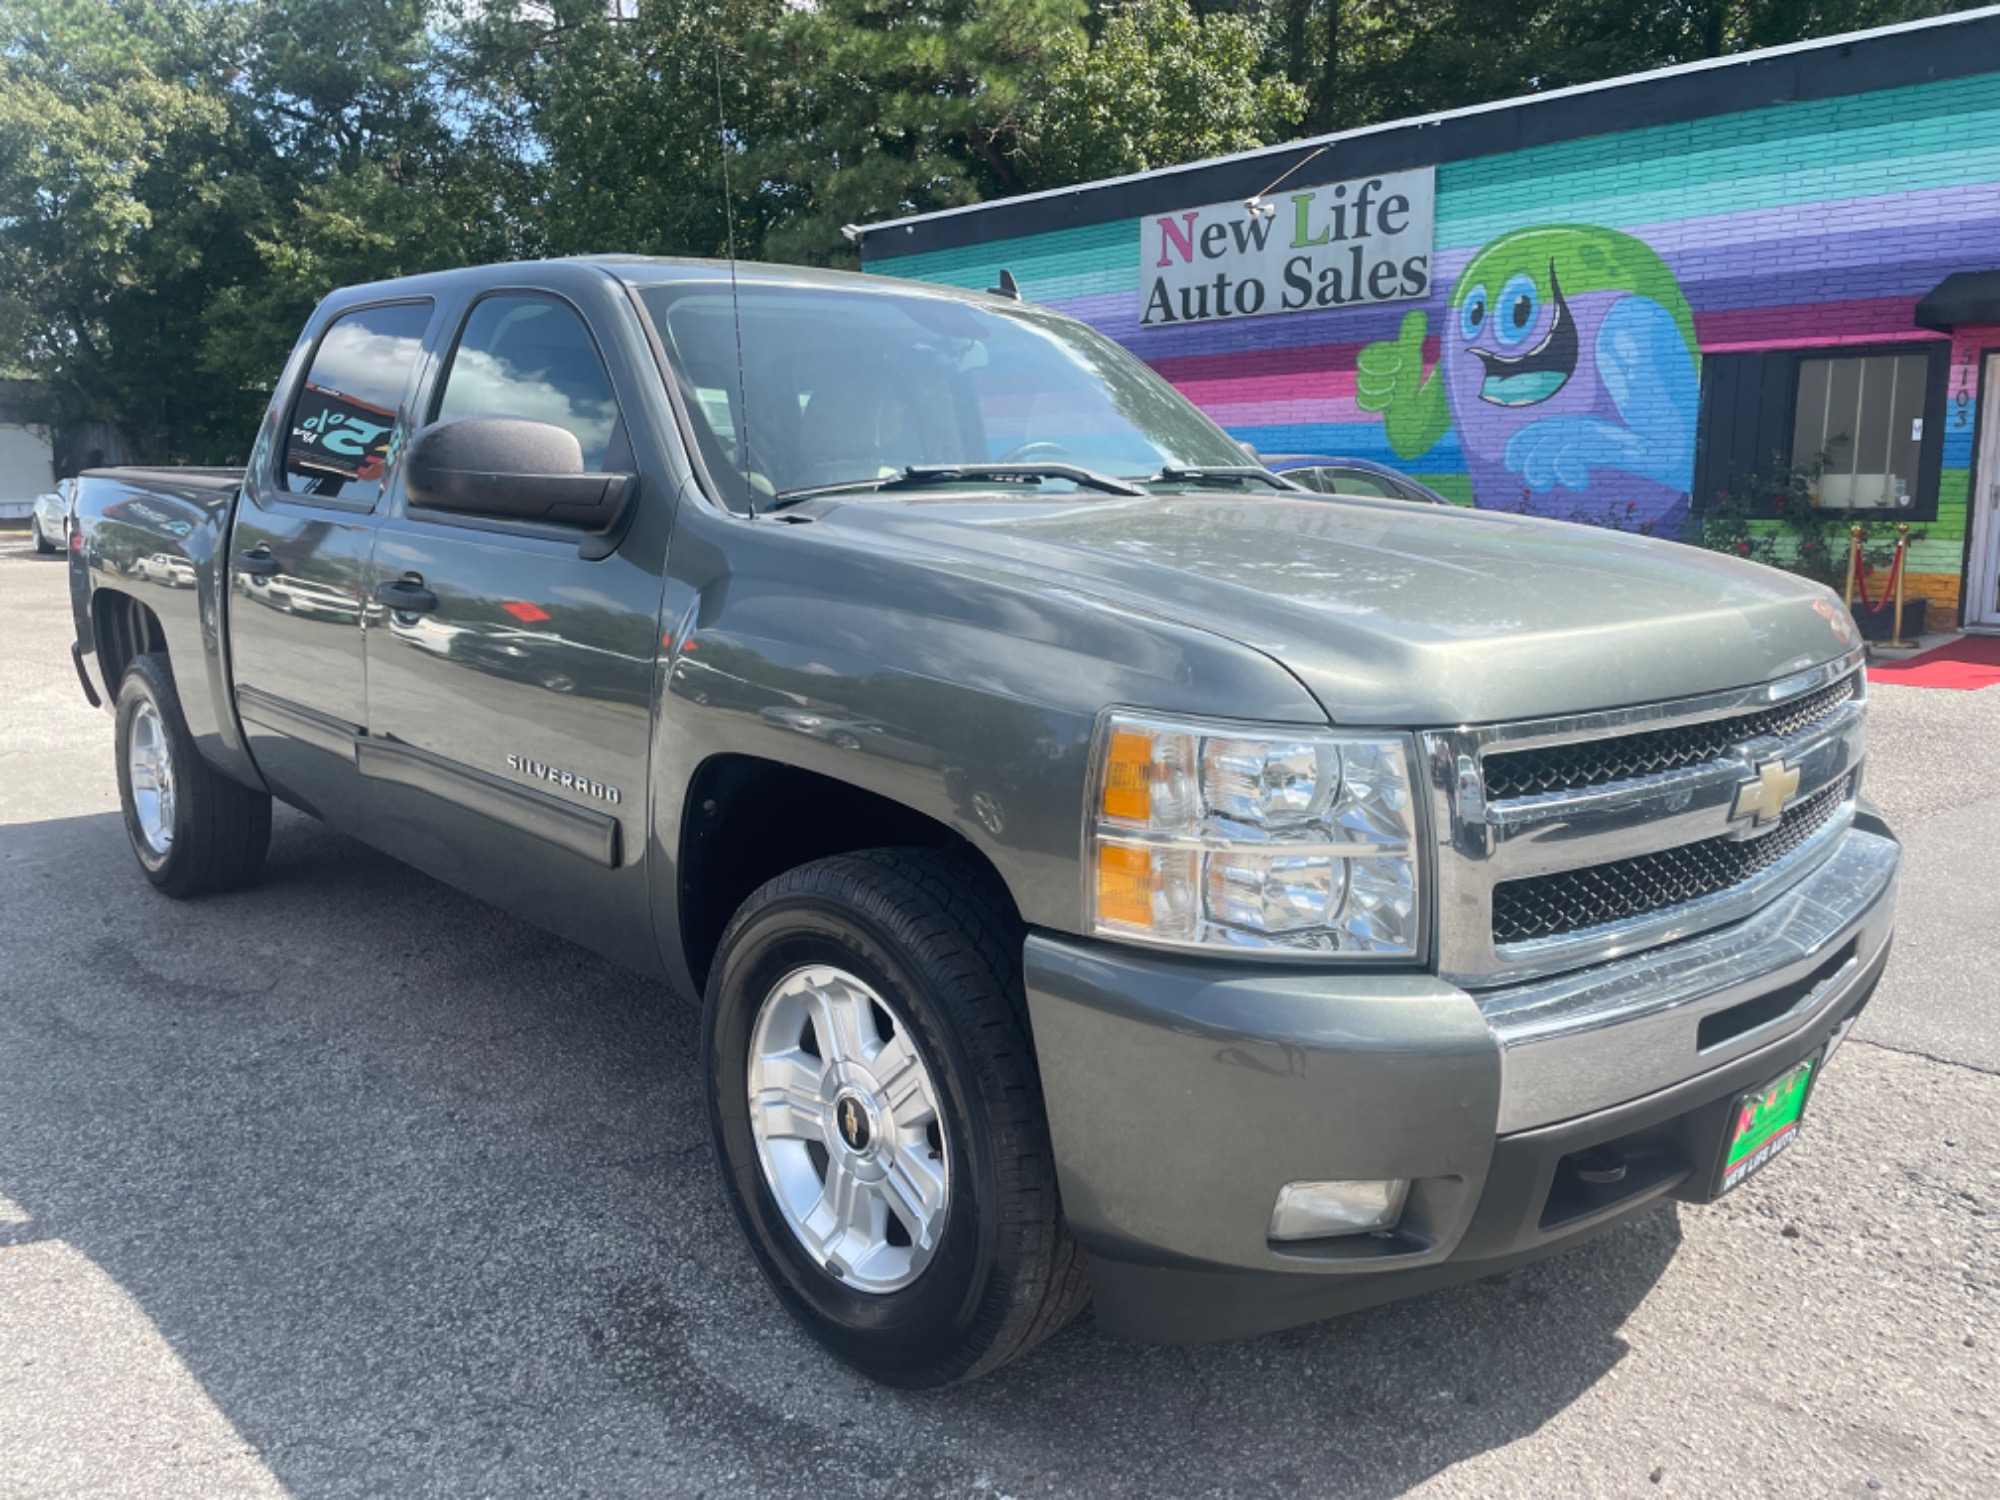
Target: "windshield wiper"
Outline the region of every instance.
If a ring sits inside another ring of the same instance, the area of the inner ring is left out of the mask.
[[[1045,479],[1066,480],[1079,486],[1124,497],[1140,497],[1148,493],[1135,483],[1071,464],[1035,462],[995,462],[946,465],[910,465],[897,475],[881,478],[859,479],[780,492],[766,510],[777,509],[815,496],[850,491],[884,491],[946,486],[965,482],[998,481],[1033,484]]]
[[[1144,483],[1174,483],[1196,485],[1213,485],[1238,488],[1249,482],[1259,482],[1277,490],[1289,491],[1302,488],[1261,467],[1250,465],[1234,466],[1170,466],[1151,476]]]

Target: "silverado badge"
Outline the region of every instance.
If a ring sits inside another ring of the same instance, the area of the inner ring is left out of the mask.
[[[506,764],[509,770],[544,780],[568,790],[616,805],[622,802],[622,793],[618,788],[570,771],[555,767],[527,756],[509,753],[506,757]]]
[[[1730,815],[1732,824],[1748,819],[1751,830],[1762,829],[1779,821],[1786,806],[1797,793],[1800,781],[1800,770],[1780,757],[1757,764],[1755,778],[1738,785]]]

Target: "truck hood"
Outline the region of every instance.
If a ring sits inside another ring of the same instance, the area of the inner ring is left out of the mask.
[[[858,499],[828,507],[818,522],[878,550],[919,552],[946,566],[1007,573],[1041,588],[1079,594],[1228,637],[1278,660],[1307,687],[1335,722],[1426,726],[1556,716],[1712,692],[1778,678],[1848,652],[1860,637],[1829,590],[1775,570],[1680,544],[1569,523],[1392,501],[1207,494],[1026,503],[989,494]]]

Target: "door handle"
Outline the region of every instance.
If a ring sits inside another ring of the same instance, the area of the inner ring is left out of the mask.
[[[373,593],[375,601],[388,607],[392,612],[400,614],[419,614],[433,612],[438,606],[439,601],[436,594],[423,586],[421,579],[403,579],[380,583]]]
[[[274,576],[284,571],[282,560],[261,547],[250,551],[241,551],[235,554],[234,561],[239,572],[252,577],[266,578]]]

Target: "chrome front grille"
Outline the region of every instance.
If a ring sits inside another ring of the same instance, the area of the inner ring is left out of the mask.
[[[1834,818],[1849,795],[1849,776],[1785,811],[1775,832],[1751,841],[1724,835],[1634,858],[1502,883],[1493,888],[1493,938],[1497,948],[1586,931],[1643,917],[1723,892],[1782,862]]]
[[[1439,844],[1439,959],[1445,977],[1473,987],[1506,983],[1622,956],[1744,917],[1822,862],[1852,821],[1865,747],[1865,687],[1858,653],[1778,681],[1695,699],[1565,718],[1432,732],[1424,736]],[[1779,818],[1754,806],[1764,784],[1787,785],[1794,770],[1798,781]]]
[[[1788,738],[1818,723],[1856,696],[1857,678],[1851,674],[1830,685],[1779,706],[1747,714],[1593,741],[1543,746],[1535,749],[1488,754],[1483,763],[1486,798],[1498,800],[1578,789],[1705,764],[1723,758],[1733,744],[1768,737]]]

